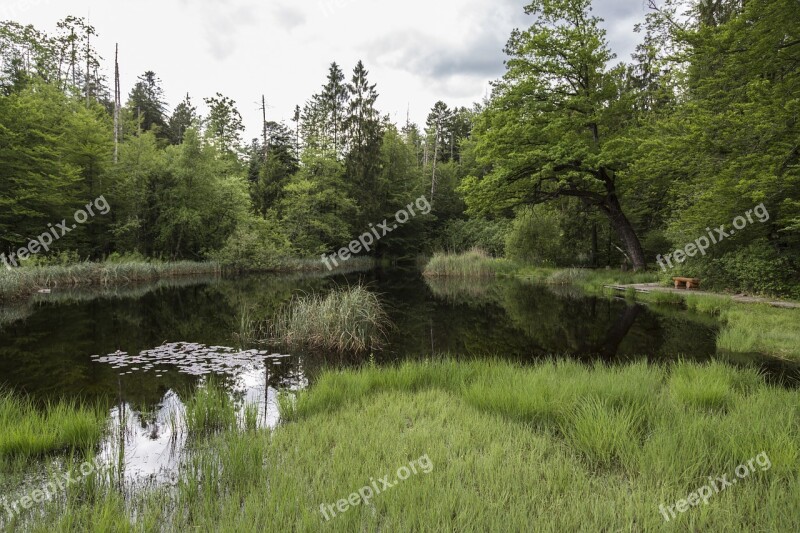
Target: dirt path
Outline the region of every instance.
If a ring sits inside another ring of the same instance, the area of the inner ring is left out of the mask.
[[[667,292],[685,294],[688,292],[694,294],[714,296],[729,296],[724,294],[696,290],[688,291],[685,289],[676,289],[662,286],[656,283],[649,283],[645,284],[621,285],[607,285],[606,288],[624,292],[633,287],[638,292],[646,293],[653,292]],[[774,300],[766,298],[755,297],[740,295],[731,295],[732,301],[743,303],[761,303],[780,308],[800,308],[800,303]]]

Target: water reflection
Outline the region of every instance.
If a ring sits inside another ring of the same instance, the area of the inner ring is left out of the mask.
[[[255,317],[268,318],[297,292],[323,291],[335,286],[363,282],[380,295],[395,326],[383,351],[371,354],[379,364],[446,354],[455,358],[500,357],[525,363],[553,355],[615,363],[647,358],[656,362],[680,358],[699,360],[729,356],[717,352],[715,339],[719,324],[712,318],[672,308],[645,307],[618,300],[588,297],[572,288],[537,286],[517,280],[480,281],[424,281],[416,270],[392,270],[327,278],[254,276],[237,279],[198,279],[102,292],[68,291],[39,296],[18,308],[0,312],[6,323],[0,326],[0,383],[39,400],[62,397],[104,402],[110,413],[111,432],[101,448],[104,460],[120,465],[120,481],[143,480],[168,482],[180,460],[187,434],[177,414],[210,375],[219,379],[234,397],[242,415],[245,406],[257,406],[259,427],[274,427],[278,420],[277,391],[302,389],[315,381],[323,369],[360,366],[365,359],[349,355],[291,350],[291,355],[280,355],[278,347],[242,346],[237,342],[242,308]],[[784,382],[799,374],[796,365],[740,355],[734,363],[760,366],[770,378]]]

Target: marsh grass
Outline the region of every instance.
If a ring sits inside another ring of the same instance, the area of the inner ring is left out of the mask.
[[[429,278],[489,278],[513,271],[513,265],[508,260],[492,258],[485,252],[476,248],[462,254],[436,253],[430,260],[424,268],[423,275]]]
[[[97,285],[106,286],[204,274],[218,274],[222,272],[221,266],[215,263],[207,262],[203,263],[184,261],[176,262],[138,261],[116,262],[110,261],[102,263],[85,262],[67,265],[36,266],[11,269],[0,269],[0,300],[26,296],[38,290],[89,285]]]
[[[581,453],[594,463],[607,468],[615,464],[624,467],[635,455],[635,451],[641,440],[641,431],[643,415],[641,410],[627,406],[611,407],[606,402],[595,397],[588,397],[568,414],[566,422],[561,426],[560,431],[575,450]]]
[[[296,345],[342,352],[361,352],[382,347],[391,323],[378,296],[362,285],[352,287],[335,289],[325,294],[318,293],[295,296],[292,301],[282,307],[268,326],[271,341],[281,343],[289,346]]]
[[[800,437],[798,392],[766,385],[754,370],[731,368],[721,363],[650,366],[640,363],[625,366],[585,365],[568,361],[547,361],[528,368],[497,361],[433,361],[386,368],[326,372],[311,390],[300,394],[295,402],[281,402],[283,416],[291,422],[268,434],[224,432],[198,443],[181,468],[180,481],[174,489],[157,489],[128,504],[114,491],[75,501],[28,526],[25,531],[84,531],[101,524],[104,530],[161,530],[432,531],[528,531],[533,523],[540,531],[797,531],[800,521],[794,507],[800,496]],[[733,475],[734,467],[765,451],[773,466],[756,472],[727,491],[665,523],[657,506],[672,504],[708,482],[708,476]],[[429,474],[416,475],[325,523],[320,510],[386,474],[393,480],[397,468],[426,453],[434,467]],[[684,388],[698,378],[724,396],[725,409],[707,408]]]
[[[776,308],[761,304],[734,304],[720,314],[725,324],[717,339],[717,346],[722,350],[745,353],[762,353],[785,359],[800,360],[800,309],[790,309]]]
[[[225,431],[231,431],[237,428],[237,412],[235,403],[225,388],[214,379],[210,379],[207,383],[197,389],[185,405],[185,414],[187,431],[190,437],[197,437]]]
[[[258,421],[260,413],[260,408],[258,404],[247,403],[244,408],[243,417],[244,429],[248,431],[255,431],[258,427]]]
[[[80,262],[71,264],[31,266],[11,269],[0,268],[0,301],[26,297],[42,289],[66,288],[96,285],[104,287],[177,278],[189,276],[212,275],[217,276],[229,270],[221,264],[211,261],[204,262],[182,261],[169,262],[156,260],[128,260],[114,261],[110,260],[105,262]],[[319,259],[297,259],[287,258],[279,261],[274,268],[270,268],[267,272],[290,273],[314,273],[329,274],[328,270]],[[374,259],[365,257],[352,259],[343,263],[331,272],[338,274],[368,270],[375,267]]]
[[[15,395],[7,391],[0,391],[0,459],[36,459],[49,455],[72,450],[83,452],[90,449],[99,442],[105,428],[106,412],[100,406],[82,406],[75,402],[50,402],[40,408],[27,398]]]

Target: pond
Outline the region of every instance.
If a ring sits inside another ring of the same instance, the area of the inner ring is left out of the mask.
[[[224,385],[242,407],[257,408],[259,425],[273,428],[278,422],[278,391],[307,388],[325,367],[357,366],[371,360],[375,365],[442,354],[455,358],[499,357],[524,363],[555,356],[613,363],[637,360],[664,361],[680,358],[698,360],[727,356],[717,353],[715,337],[720,325],[713,319],[672,308],[651,308],[617,299],[591,297],[569,288],[541,286],[511,279],[484,281],[425,281],[416,270],[393,269],[339,276],[248,276],[236,279],[214,278],[186,279],[100,291],[84,290],[57,291],[0,311],[0,384],[35,399],[66,398],[103,402],[108,407],[111,431],[100,452],[101,459],[116,463],[121,455],[127,481],[168,481],[175,473],[186,440],[179,421],[184,402],[211,377]],[[385,350],[359,357],[283,350],[275,346],[246,346],[237,340],[244,317],[268,317],[299,292],[321,291],[361,282],[380,295],[394,324]],[[756,364],[771,378],[782,381],[797,374],[794,368],[756,358],[740,357],[736,364]]]

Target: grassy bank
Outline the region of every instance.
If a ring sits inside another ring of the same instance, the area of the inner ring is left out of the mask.
[[[185,262],[158,262],[133,261],[129,262],[107,262],[99,263],[85,262],[68,265],[38,266],[10,269],[0,268],[0,300],[26,297],[32,293],[42,289],[50,289],[92,285],[108,286],[120,284],[134,283],[186,276],[216,274],[221,273],[222,269],[217,263]]]
[[[719,349],[735,353],[758,353],[789,360],[800,360],[800,309],[775,308],[765,304],[743,303],[733,301],[730,296],[697,294],[688,291],[684,293],[662,292],[638,293],[631,289],[625,297],[658,305],[676,305],[715,317],[723,324],[716,342]],[[452,277],[478,278],[485,277],[483,273],[501,271],[529,281],[557,286],[570,286],[577,287],[590,294],[605,296],[620,293],[608,291],[605,286],[665,282],[663,275],[652,272],[624,272],[612,270],[564,269],[519,266],[500,260],[484,257],[477,258],[464,254],[457,256],[442,256],[440,264],[459,266],[437,267],[435,271],[455,273]],[[478,263],[481,269],[467,269],[459,265]],[[480,272],[472,276],[468,275],[469,271]],[[426,268],[425,276],[432,276]]]
[[[237,270],[214,262],[198,262],[186,261],[170,262],[134,260],[130,261],[86,262],[63,265],[36,266],[8,269],[0,267],[0,301],[25,298],[42,289],[59,289],[94,285],[101,286],[110,286],[155,281],[189,276],[210,275],[219,275],[225,272],[253,272]],[[289,273],[315,273],[328,274],[328,270],[319,259],[284,259],[276,262],[274,266],[260,272]],[[366,270],[374,267],[375,261],[370,258],[354,258],[331,271],[337,274]]]
[[[263,530],[333,531],[528,531],[533,523],[538,531],[796,531],[800,526],[795,504],[800,496],[800,437],[798,392],[767,386],[754,371],[737,370],[720,363],[659,366],[588,367],[572,362],[544,363],[526,369],[498,361],[467,363],[441,362],[408,364],[395,368],[330,373],[295,401],[282,401],[286,423],[271,434],[258,431],[220,433],[196,442],[181,469],[180,481],[174,489],[152,490],[125,503],[116,490],[100,490],[101,484],[80,488],[66,502],[46,504],[43,516],[24,526],[31,531]],[[746,478],[666,523],[658,505],[672,506],[709,482],[709,476],[734,479],[737,465],[755,464]],[[325,522],[320,506],[336,503],[385,476],[395,485]],[[433,468],[398,481],[399,468],[425,455]]]

